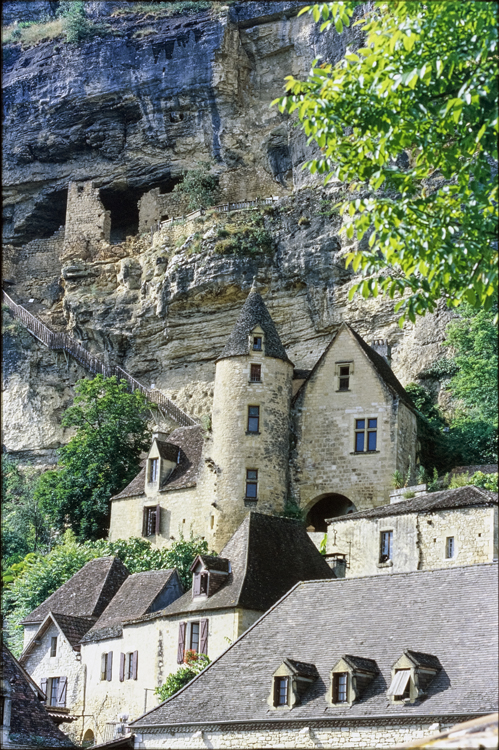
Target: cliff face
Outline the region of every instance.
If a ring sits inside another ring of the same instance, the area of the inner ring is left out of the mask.
[[[12,45],[4,59],[4,155],[6,276],[15,283],[11,295],[55,328],[68,331],[90,350],[123,367],[148,386],[153,383],[196,418],[210,411],[215,363],[255,276],[295,367],[311,368],[341,321],[348,321],[369,342],[384,338],[391,345],[393,368],[404,384],[412,380],[423,367],[441,356],[441,340],[450,314],[443,312],[399,329],[391,300],[347,300],[351,277],[341,257],[340,218],[331,207],[342,194],[341,187],[322,189],[300,168],[311,152],[300,131],[268,104],[281,93],[284,75],[305,75],[314,56],[338,59],[355,36],[319,35],[307,16],[296,17],[298,2],[254,2],[217,6],[219,11],[161,19],[139,15],[104,16],[110,33],[80,46],[49,42],[24,51]],[[105,208],[111,212],[111,236],[138,232],[137,200],[155,187],[168,194],[184,172],[204,161],[212,161],[219,176],[222,200],[241,200],[270,195],[280,197],[273,208],[221,217],[208,216],[114,244],[105,243],[84,258],[64,257],[63,240],[68,182],[93,180]],[[53,459],[53,449],[68,438],[58,424],[62,409],[70,402],[74,381],[85,373],[75,364],[62,362],[32,338],[11,328],[7,340],[8,377],[4,384],[5,446],[13,452]],[[219,240],[228,234],[243,240],[245,231],[264,233],[272,241],[260,252],[225,249]],[[88,3],[89,11],[102,15],[125,3]]]

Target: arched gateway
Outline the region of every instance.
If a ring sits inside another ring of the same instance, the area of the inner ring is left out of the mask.
[[[327,528],[326,519],[345,515],[356,511],[356,507],[346,496],[335,493],[330,493],[322,495],[315,499],[308,512],[306,521],[308,527],[314,527],[315,532],[327,532]]]

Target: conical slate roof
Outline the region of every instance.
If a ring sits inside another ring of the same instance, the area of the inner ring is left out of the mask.
[[[224,349],[217,361],[230,357],[245,355],[249,354],[250,341],[249,336],[256,326],[260,326],[264,333],[265,339],[264,350],[265,356],[280,359],[284,361],[290,361],[282,344],[274,323],[260,294],[252,289],[242,308],[238,319],[231,333]]]

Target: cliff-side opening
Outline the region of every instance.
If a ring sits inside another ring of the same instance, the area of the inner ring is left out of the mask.
[[[16,221],[15,226],[11,217],[7,215],[5,219],[4,234],[5,241],[9,242],[16,246],[25,244],[35,239],[43,239],[50,238],[61,226],[65,225],[68,193],[67,187],[43,195],[30,212],[25,214],[21,221]]]
[[[102,188],[99,193],[101,201],[105,208],[111,212],[111,225],[110,240],[111,244],[117,244],[123,242],[127,236],[134,236],[138,233],[139,219],[139,212],[137,204],[143,192],[142,190],[135,188],[118,189],[114,188]]]

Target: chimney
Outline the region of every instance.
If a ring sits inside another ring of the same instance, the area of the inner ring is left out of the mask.
[[[371,348],[383,357],[383,358],[391,368],[391,347],[386,339],[380,339],[374,340],[371,344]]]

